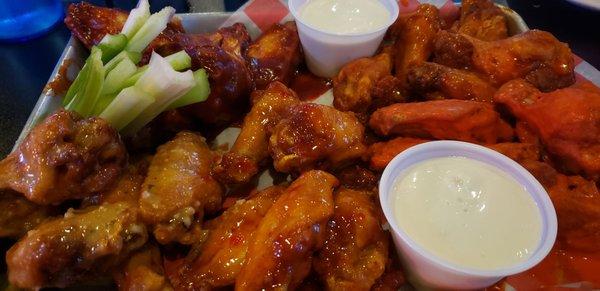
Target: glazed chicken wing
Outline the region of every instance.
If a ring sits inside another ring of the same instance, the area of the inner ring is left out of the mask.
[[[212,213],[220,209],[222,190],[220,184],[212,178],[211,173],[213,162],[215,158],[202,137],[194,133],[188,132],[180,132],[173,140],[159,147],[149,166],[148,174],[142,186],[142,191],[139,201],[140,214],[145,223],[152,226],[154,235],[158,242],[162,244],[173,242],[179,242],[185,244],[191,244],[197,241],[201,233],[200,224],[205,213]]]
[[[164,47],[158,50],[163,55],[184,49],[190,56],[192,60],[192,69],[204,68],[208,73],[211,91],[207,101],[187,106],[186,110],[204,122],[210,124],[226,124],[237,117],[245,111],[248,101],[247,97],[254,87],[250,69],[247,65],[245,58],[247,49],[250,42],[250,37],[244,25],[236,22],[233,26],[222,28],[211,34],[180,34],[175,37],[176,45]]]
[[[300,284],[310,271],[314,251],[320,250],[325,238],[325,224],[334,212],[333,197],[333,188],[339,183],[334,176],[322,171],[315,170],[304,173],[287,188],[268,211],[260,223],[248,248],[246,259],[239,274],[236,279],[236,290],[270,290],[274,289],[287,290],[292,290]]]
[[[130,252],[144,245],[147,239],[147,233],[144,225],[138,222],[136,210],[125,203],[117,203],[91,207],[81,210],[70,210],[62,217],[41,224],[29,232],[7,252],[6,259],[8,267],[8,278],[12,284],[20,288],[65,287],[73,283],[107,273],[129,255]]]
[[[366,57],[355,60],[345,65],[333,79],[333,91],[334,99],[333,103],[336,108],[342,111],[365,112],[369,109],[372,99],[372,92],[377,82],[385,76],[391,74],[392,66],[392,58],[390,53],[383,52],[373,57]]]
[[[16,150],[0,162],[0,188],[10,188],[21,193],[29,200],[41,205],[58,204],[69,199],[80,199],[105,190],[113,184],[118,178],[127,161],[127,152],[116,130],[111,127],[106,121],[94,117],[83,119],[77,113],[61,110],[49,116],[34,128]]]
[[[471,36],[477,39],[488,41],[492,41],[507,38],[508,36],[508,30],[507,21],[503,11],[490,0],[464,0],[461,4],[461,12],[460,19],[453,24],[451,31]]]
[[[388,238],[384,233],[379,222],[379,210],[371,198],[375,193],[364,192],[342,188],[336,191],[334,201],[335,205],[334,214],[327,225],[325,243],[314,261],[313,266],[329,290],[369,290],[375,282],[384,272],[388,258]]]
[[[17,239],[25,235],[30,230],[38,226],[38,225],[52,216],[59,214],[59,209],[52,206],[40,206],[28,200],[18,193],[14,192],[11,190],[0,190],[0,238],[7,237]]]
[[[456,68],[470,68],[488,79],[494,85],[499,86],[512,79],[523,78],[544,92],[566,87],[574,83],[574,61],[569,47],[559,41],[550,33],[537,30],[531,30],[505,39],[488,42],[479,40],[465,35],[454,34],[443,31],[439,33],[435,41],[434,58],[435,62]]]
[[[288,22],[282,25],[280,24],[275,24],[261,35],[257,40],[248,47],[247,56],[254,80],[257,89],[265,89],[271,82],[278,81],[288,85],[295,73],[302,59],[300,43],[296,26],[294,22]]]
[[[600,94],[593,90],[585,90],[575,87],[566,88],[547,93],[542,93],[533,86],[522,80],[514,80],[501,87],[495,96],[495,101],[506,106],[517,119],[524,121],[539,137],[546,150],[557,163],[561,165],[562,170],[572,173],[583,174],[592,179],[600,178],[600,132]]]
[[[401,103],[379,109],[372,114],[369,123],[370,127],[378,134],[386,136],[391,135],[396,135],[421,138],[449,139],[481,143],[493,143],[510,140],[513,135],[513,130],[499,115],[490,104],[475,101],[457,100],[438,100],[415,103]]]
[[[271,155],[274,161],[274,166],[278,171],[287,173],[294,172],[300,172],[310,169],[317,168],[338,167],[361,156],[366,149],[364,142],[364,128],[352,113],[342,112],[328,106],[311,103],[301,103],[291,107],[286,118],[276,125],[270,138],[270,147]]]
[[[492,102],[494,94],[496,90],[488,81],[482,79],[475,74],[464,70],[455,69],[434,63],[425,62],[421,64],[413,66],[408,72],[407,80],[408,86],[411,91],[428,99],[434,100],[437,99],[454,99],[469,100],[485,102]]]
[[[174,289],[165,277],[164,272],[162,258],[159,248],[155,244],[149,243],[131,255],[121,268],[118,268],[113,277],[119,289],[123,291],[169,291]]]
[[[413,66],[419,64],[428,60],[433,50],[434,40],[441,26],[441,21],[438,10],[435,6],[428,4],[421,4],[417,9],[416,13],[404,20],[399,36],[395,44],[395,75],[404,82],[409,69]]]
[[[300,103],[295,93],[280,82],[272,82],[266,90],[258,90],[252,93],[252,97],[254,104],[249,113],[245,116],[241,131],[230,151],[224,154],[215,171],[219,179],[226,183],[242,183],[249,182],[252,177],[255,176],[259,169],[260,163],[269,156],[268,146],[270,133],[275,125],[283,118],[289,108],[293,105]]]
[[[206,240],[198,251],[193,251],[184,259],[168,269],[169,279],[178,290],[208,290],[234,284],[236,278],[248,254],[248,247],[254,240],[254,234],[261,220],[285,188],[278,186],[273,186],[262,191],[246,200],[239,200],[218,217],[211,221],[207,222],[209,234]]]

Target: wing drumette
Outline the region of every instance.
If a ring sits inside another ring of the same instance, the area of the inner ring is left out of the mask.
[[[106,121],[94,117],[82,119],[77,113],[61,110],[48,117],[35,127],[31,131],[19,147],[7,157],[0,162],[0,188],[10,188],[21,193],[28,199],[38,204],[58,204],[69,199],[80,199],[105,190],[113,184],[118,178],[127,161],[127,152],[116,130],[111,127]]]
[[[492,41],[507,38],[508,36],[508,29],[506,17],[503,11],[495,5],[493,1],[487,0],[464,0],[461,4],[461,14],[460,19],[453,24],[451,31],[468,35],[481,40],[488,41]]]

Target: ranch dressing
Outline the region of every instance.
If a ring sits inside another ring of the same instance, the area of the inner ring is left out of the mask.
[[[486,163],[463,157],[444,157],[424,161],[412,166],[406,170],[405,174],[397,178],[392,189],[393,210],[397,225],[414,241],[424,249],[444,260],[452,264],[480,270],[491,270],[507,267],[526,260],[535,250],[540,243],[542,223],[540,214],[533,199],[519,183],[506,173]]]
[[[386,26],[390,19],[390,12],[377,0],[308,0],[299,10],[299,17],[307,24],[315,28],[325,32],[340,34],[344,34],[365,33],[375,31]]]

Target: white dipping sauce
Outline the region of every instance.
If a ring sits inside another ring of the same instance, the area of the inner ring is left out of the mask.
[[[390,12],[377,0],[308,0],[299,10],[299,17],[306,23],[320,30],[331,33],[343,34],[372,32],[384,27],[390,21]]]
[[[397,224],[414,241],[423,248],[442,259],[459,266],[482,270],[491,270],[510,266],[526,260],[540,243],[541,237],[542,219],[534,200],[519,183],[506,173],[486,163],[463,157],[444,157],[423,161],[407,169],[394,183],[392,195],[393,210]]]

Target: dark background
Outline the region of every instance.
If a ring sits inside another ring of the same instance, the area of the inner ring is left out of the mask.
[[[11,149],[27,119],[59,58],[71,34],[63,24],[59,23],[53,29],[43,36],[20,43],[0,43],[0,112],[0,157],[4,157]],[[600,12],[589,10],[574,5],[564,0],[508,0],[509,6],[521,15],[530,28],[542,29],[552,33],[563,42],[567,42],[575,53],[596,67],[600,68]],[[164,6],[171,5],[179,12],[189,12],[190,8],[186,0],[149,0],[153,10],[158,10]],[[113,7],[119,7],[128,10],[135,6],[136,0],[95,0],[87,2]],[[228,11],[235,11],[245,0],[225,0],[223,8]],[[73,1],[64,1],[65,5]]]

